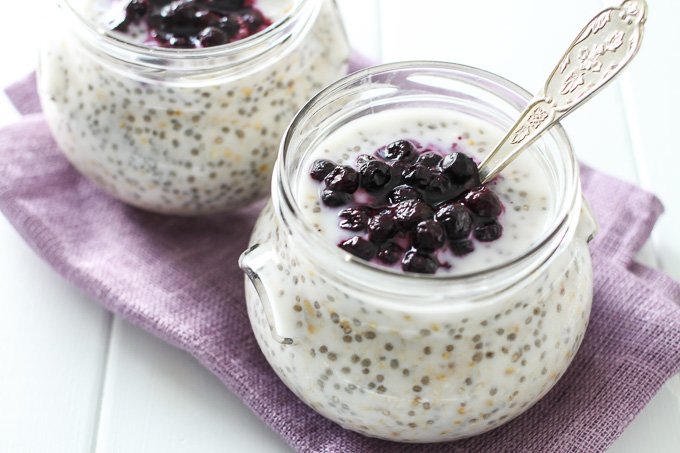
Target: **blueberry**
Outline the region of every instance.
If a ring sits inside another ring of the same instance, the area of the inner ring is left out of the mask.
[[[167,43],[172,47],[179,48],[190,48],[194,47],[193,43],[186,37],[169,34],[167,39]]]
[[[323,203],[327,206],[332,207],[336,207],[341,206],[346,204],[353,199],[350,194],[344,192],[329,190],[327,189],[322,191],[321,199]]]
[[[429,168],[434,168],[442,161],[442,157],[438,154],[431,151],[422,153],[417,159],[415,163],[423,165]]]
[[[207,0],[206,4],[209,8],[218,12],[222,14],[225,14],[243,9],[245,5],[244,4],[244,0]]]
[[[471,211],[478,216],[487,219],[495,219],[502,213],[502,206],[501,202],[495,194],[487,187],[481,187],[470,191],[464,197],[463,202],[467,207]]]
[[[127,31],[130,24],[140,20],[148,13],[148,5],[146,0],[131,0],[126,6],[116,23],[112,24],[112,29],[118,31]]]
[[[413,143],[407,140],[398,140],[386,146],[377,153],[386,160],[392,160],[406,162],[413,162],[417,157],[417,152]]]
[[[502,227],[497,221],[492,221],[492,222],[476,226],[474,230],[474,237],[480,241],[487,242],[493,241],[501,237],[502,233]]]
[[[405,182],[413,187],[421,189],[425,189],[433,178],[433,174],[431,169],[423,165],[419,164],[415,164],[408,167],[402,175]]]
[[[367,224],[367,216],[365,210],[362,208],[346,208],[339,213],[338,216],[340,219],[339,226],[344,229],[355,231],[360,231],[366,228]]]
[[[196,5],[184,0],[177,0],[167,4],[160,9],[160,16],[165,19],[179,19],[180,17],[188,19],[192,19],[198,10],[197,4]]]
[[[195,1],[189,0],[165,1],[151,0],[159,14],[155,14],[150,17],[148,23],[152,36],[163,44],[178,47],[187,47],[189,43],[207,47],[225,44],[234,39],[244,38],[260,31],[271,23],[258,9],[250,7],[251,1],[239,0],[205,0]],[[134,0],[146,2],[150,0]]]
[[[147,0],[131,0],[126,7],[126,15],[129,19],[133,20],[138,20],[142,18],[147,14],[148,10],[148,5]]]
[[[396,187],[389,193],[388,200],[391,204],[396,204],[406,200],[418,200],[422,198],[420,193],[417,190],[405,185],[401,185]]]
[[[431,207],[423,201],[417,200],[405,200],[398,204],[395,211],[395,216],[398,226],[404,231],[409,231],[414,229],[418,223],[424,220],[432,219],[434,213]]]
[[[404,250],[397,244],[393,242],[386,242],[379,247],[377,254],[377,258],[381,261],[388,264],[393,264],[399,261],[403,254]]]
[[[359,185],[359,173],[351,167],[347,166],[336,166],[324,179],[327,189],[348,193],[352,193],[356,191]]]
[[[409,166],[409,164],[402,162],[396,162],[390,163],[391,169],[391,184],[396,185],[403,183],[403,174]]]
[[[365,260],[370,260],[376,255],[377,251],[377,247],[373,244],[365,239],[358,236],[354,236],[353,238],[347,240],[340,243],[338,246],[347,252]]]
[[[448,177],[441,173],[434,173],[432,178],[428,184],[424,189],[428,199],[438,202],[451,198],[455,196],[452,192],[452,185]]]
[[[402,260],[402,269],[407,272],[430,274],[434,274],[439,266],[438,261],[431,255],[413,250],[409,250],[404,256]]]
[[[241,10],[240,15],[242,21],[247,28],[250,33],[254,33],[260,31],[266,24],[266,20],[260,12],[256,9],[251,8],[248,8]]]
[[[450,178],[452,182],[458,185],[465,185],[469,187],[474,187],[480,184],[478,169],[474,161],[465,154],[456,152],[448,155],[443,159],[440,165],[443,172]]]
[[[453,254],[457,256],[462,256],[470,253],[474,250],[474,246],[472,241],[468,239],[459,239],[461,240],[450,241],[450,248]]]
[[[131,21],[124,12],[117,17],[109,24],[112,30],[123,32],[126,32],[129,28]]]
[[[193,2],[179,0],[171,3],[163,7],[160,11],[160,22],[155,18],[150,21],[150,25],[159,29],[156,31],[160,34],[166,33],[178,37],[188,38],[192,36],[196,36],[200,31],[209,26],[217,24],[219,17],[211,13],[207,10],[199,8],[199,6]]]
[[[384,211],[368,219],[368,239],[375,243],[380,243],[390,238],[396,234],[396,222],[392,213],[388,211]]]
[[[463,239],[468,237],[472,228],[472,218],[468,209],[462,203],[456,203],[452,204],[447,204],[439,208],[434,218],[442,225],[446,233],[447,237],[451,240]]]
[[[358,156],[357,156],[356,160],[357,168],[361,168],[364,164],[370,161],[374,161],[376,157],[366,154],[362,154]]]
[[[360,184],[367,192],[374,192],[383,188],[391,179],[391,171],[389,166],[383,162],[375,160],[365,162],[360,168]]]
[[[310,176],[315,180],[319,181],[323,181],[324,179],[336,166],[333,162],[324,159],[320,159],[315,161],[312,165],[310,172]]]
[[[198,36],[198,40],[202,47],[209,47],[222,45],[228,43],[228,37],[226,33],[219,28],[215,27],[207,27],[200,32]]]
[[[444,245],[445,239],[445,234],[444,230],[440,224],[433,220],[426,220],[421,222],[417,225],[414,240],[414,244],[417,249],[424,251],[434,251]]]
[[[219,19],[219,21],[217,25],[230,39],[234,37],[238,34],[240,28],[240,24],[237,18],[234,14],[227,14]]]
[[[160,31],[163,26],[164,19],[161,15],[157,13],[153,13],[148,16],[147,22],[152,34],[160,33]]]

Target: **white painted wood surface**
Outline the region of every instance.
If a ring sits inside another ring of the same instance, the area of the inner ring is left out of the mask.
[[[286,445],[192,358],[111,315],[66,283],[32,252],[0,214],[0,452],[229,452],[233,451],[288,452]],[[560,3],[535,0],[456,2],[446,0],[339,0],[354,47],[381,61],[413,59],[447,60],[482,67],[511,79],[530,89],[537,87],[575,33],[602,4],[599,0],[575,0]],[[597,168],[656,192],[667,208],[641,258],[680,280],[680,183],[677,176],[680,159],[675,131],[680,92],[676,74],[680,73],[680,29],[676,25],[680,4],[671,0],[652,0],[647,35],[641,52],[631,69],[613,86],[564,122],[579,158]],[[680,452],[680,377],[676,377],[661,390],[610,450],[617,453],[648,451],[666,453]],[[45,19],[35,12],[50,0],[5,4],[0,19],[0,43],[4,60],[0,74],[1,87],[33,69],[40,38],[25,22]],[[2,94],[0,98],[0,124],[6,124],[19,117]]]

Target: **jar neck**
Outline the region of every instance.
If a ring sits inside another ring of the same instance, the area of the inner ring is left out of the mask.
[[[93,23],[74,7],[70,0],[58,0],[58,6],[65,18],[68,28],[78,40],[83,48],[103,63],[134,72],[141,78],[170,80],[174,78],[185,81],[194,79],[205,82],[216,76],[242,75],[247,72],[257,70],[261,65],[270,63],[272,58],[277,58],[305,37],[317,18],[324,0],[299,0],[290,12],[261,32],[249,37],[226,45],[195,49],[175,49],[147,46],[126,41],[117,36],[102,24]]]
[[[529,93],[506,80],[484,71],[453,64],[432,62],[406,62],[374,67],[354,74],[328,87],[309,102],[298,114],[284,136],[272,183],[273,204],[287,242],[294,245],[295,252],[327,280],[349,292],[359,292],[363,298],[373,294],[377,302],[389,300],[405,307],[426,297],[434,299],[427,302],[433,309],[453,300],[473,301],[490,298],[526,281],[542,267],[547,265],[560,248],[570,245],[578,226],[582,202],[577,165],[564,130],[558,125],[534,146],[543,150],[541,155],[546,161],[548,176],[556,181],[559,203],[544,235],[523,254],[480,272],[456,275],[429,275],[407,274],[375,266],[344,252],[333,244],[329,243],[306,221],[296,201],[293,183],[307,174],[301,167],[305,161],[304,155],[339,126],[361,116],[391,106],[398,108],[414,98],[414,92],[405,89],[417,80],[426,102],[431,102],[435,95],[446,97],[450,94],[441,88],[441,82],[448,78],[463,86],[469,84],[493,95],[510,106],[508,122],[518,115],[531,97]],[[426,78],[419,79],[414,76],[443,77],[426,88]],[[470,100],[471,94],[464,90],[459,97]],[[398,92],[400,88],[409,91],[401,100]],[[381,94],[370,94],[371,89]]]

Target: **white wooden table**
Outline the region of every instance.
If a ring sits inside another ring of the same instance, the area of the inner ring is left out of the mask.
[[[223,452],[239,451],[286,452],[289,448],[190,356],[167,345],[110,314],[64,281],[23,242],[4,217],[0,219],[0,452]],[[601,0],[573,0],[561,3],[538,0],[493,1],[405,0],[340,0],[353,47],[380,61],[435,59],[459,62],[491,70],[531,89],[537,88],[563,50],[587,19],[602,6]],[[680,177],[680,150],[676,136],[679,100],[680,3],[673,0],[649,0],[651,11],[645,43],[635,63],[616,84],[564,122],[580,160],[657,193],[667,210],[639,259],[680,279]],[[680,379],[677,375],[663,388],[614,445],[611,452],[680,452]],[[40,21],[40,6],[50,0],[5,3],[0,18],[0,44],[2,51],[1,87],[32,70],[40,37],[29,21]],[[0,124],[6,124],[19,117],[2,93],[0,97]]]

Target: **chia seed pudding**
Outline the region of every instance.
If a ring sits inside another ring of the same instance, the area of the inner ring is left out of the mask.
[[[127,203],[155,212],[186,215],[206,214],[236,209],[268,194],[277,143],[294,114],[314,93],[346,72],[349,50],[336,5],[332,0],[263,0],[247,3],[261,13],[262,21],[240,34],[229,36],[227,45],[204,39],[206,34],[187,37],[197,48],[186,48],[169,31],[154,41],[142,22],[133,22],[126,30],[111,31],[125,4],[108,0],[61,0],[54,32],[42,47],[38,78],[39,93],[47,121],[60,148],[75,167],[107,192]],[[150,4],[170,2],[158,0]]]
[[[434,275],[406,272],[398,265],[358,258],[337,245],[354,232],[338,226],[338,209],[319,202],[324,187],[309,174],[318,159],[354,165],[359,155],[373,153],[385,145],[405,138],[423,147],[451,153],[452,147],[478,161],[487,153],[513,118],[502,113],[509,105],[517,115],[530,95],[497,76],[474,69],[445,63],[414,62],[380,66],[348,77],[328,88],[301,111],[284,138],[272,187],[272,199],[256,224],[249,249],[240,260],[246,276],[246,300],[253,331],[266,358],[283,382],[311,408],[346,428],[370,436],[405,442],[445,441],[476,435],[508,422],[539,400],[564,373],[581,343],[588,321],[592,298],[592,274],[587,242],[595,226],[581,197],[576,164],[566,137],[559,126],[531,147],[490,186],[506,207],[496,220],[503,225],[503,234],[493,242],[474,240],[474,250],[462,257],[439,250],[439,259],[451,266],[440,266]],[[436,80],[414,88],[408,81],[422,74]],[[456,81],[456,91],[441,92],[441,85]]]

